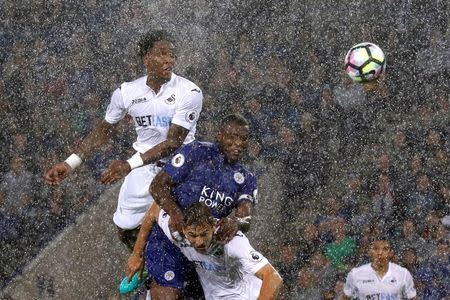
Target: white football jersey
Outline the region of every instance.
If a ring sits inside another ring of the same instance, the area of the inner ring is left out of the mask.
[[[160,90],[157,95],[146,83],[147,76],[142,77],[134,81],[123,83],[113,94],[104,119],[109,123],[114,124],[124,118],[127,113],[133,118],[136,127],[137,139],[133,146],[136,151],[143,153],[160,143],[166,140],[169,128],[172,122],[189,130],[189,132],[184,142],[185,143],[193,142],[196,129],[196,124],[202,108],[203,94],[199,87],[190,81],[182,77],[172,73],[171,80],[161,86]]]
[[[416,296],[416,291],[414,287],[413,278],[408,270],[394,263],[389,263],[389,267],[388,272],[381,279],[369,263],[351,270],[348,275],[344,288],[344,292],[348,297],[352,297],[356,299],[384,299],[388,300],[409,299]]]
[[[162,229],[170,240],[181,249],[182,253],[191,261],[195,262],[197,272],[207,300],[214,299],[257,299],[263,282],[253,274],[257,272],[263,267],[269,263],[267,259],[253,248],[244,234],[240,232],[227,244],[216,249],[212,253],[206,254],[199,253],[190,244],[188,240],[180,242],[174,240],[170,232],[169,225],[170,216],[161,209],[159,217],[158,224]]]

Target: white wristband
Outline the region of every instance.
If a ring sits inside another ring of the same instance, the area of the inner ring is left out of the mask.
[[[72,154],[64,161],[73,169],[74,169],[81,165],[82,161],[82,159],[76,154]]]
[[[126,161],[129,163],[131,170],[132,170],[136,168],[144,165],[144,163],[141,157],[140,153],[137,153],[134,155],[129,159]]]

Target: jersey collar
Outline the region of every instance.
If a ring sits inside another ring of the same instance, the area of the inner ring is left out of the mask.
[[[165,83],[162,85],[161,86],[158,94],[159,94],[165,89],[168,87],[169,87],[174,84],[175,79],[177,76],[176,74],[172,72],[170,80]],[[146,84],[145,85],[149,91],[155,92],[151,87]],[[145,82],[147,82],[148,75],[146,75],[145,78]]]

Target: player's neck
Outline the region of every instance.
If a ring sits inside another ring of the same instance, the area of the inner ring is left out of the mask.
[[[161,78],[151,77],[150,74],[147,78],[146,84],[157,94],[159,93],[161,86],[165,83],[169,81],[169,80]]]
[[[382,278],[383,278],[388,271],[389,269],[389,263],[382,265],[376,265],[372,263],[372,267],[381,279]]]

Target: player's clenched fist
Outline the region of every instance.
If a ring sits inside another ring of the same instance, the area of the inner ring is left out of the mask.
[[[55,185],[60,183],[71,173],[72,169],[66,162],[62,162],[57,164],[53,167],[46,173],[45,178],[46,183],[50,184],[51,185]]]
[[[126,176],[131,170],[130,164],[126,161],[120,160],[115,160],[109,165],[108,169],[103,172],[101,176],[101,182],[105,184],[109,184],[114,183]]]

